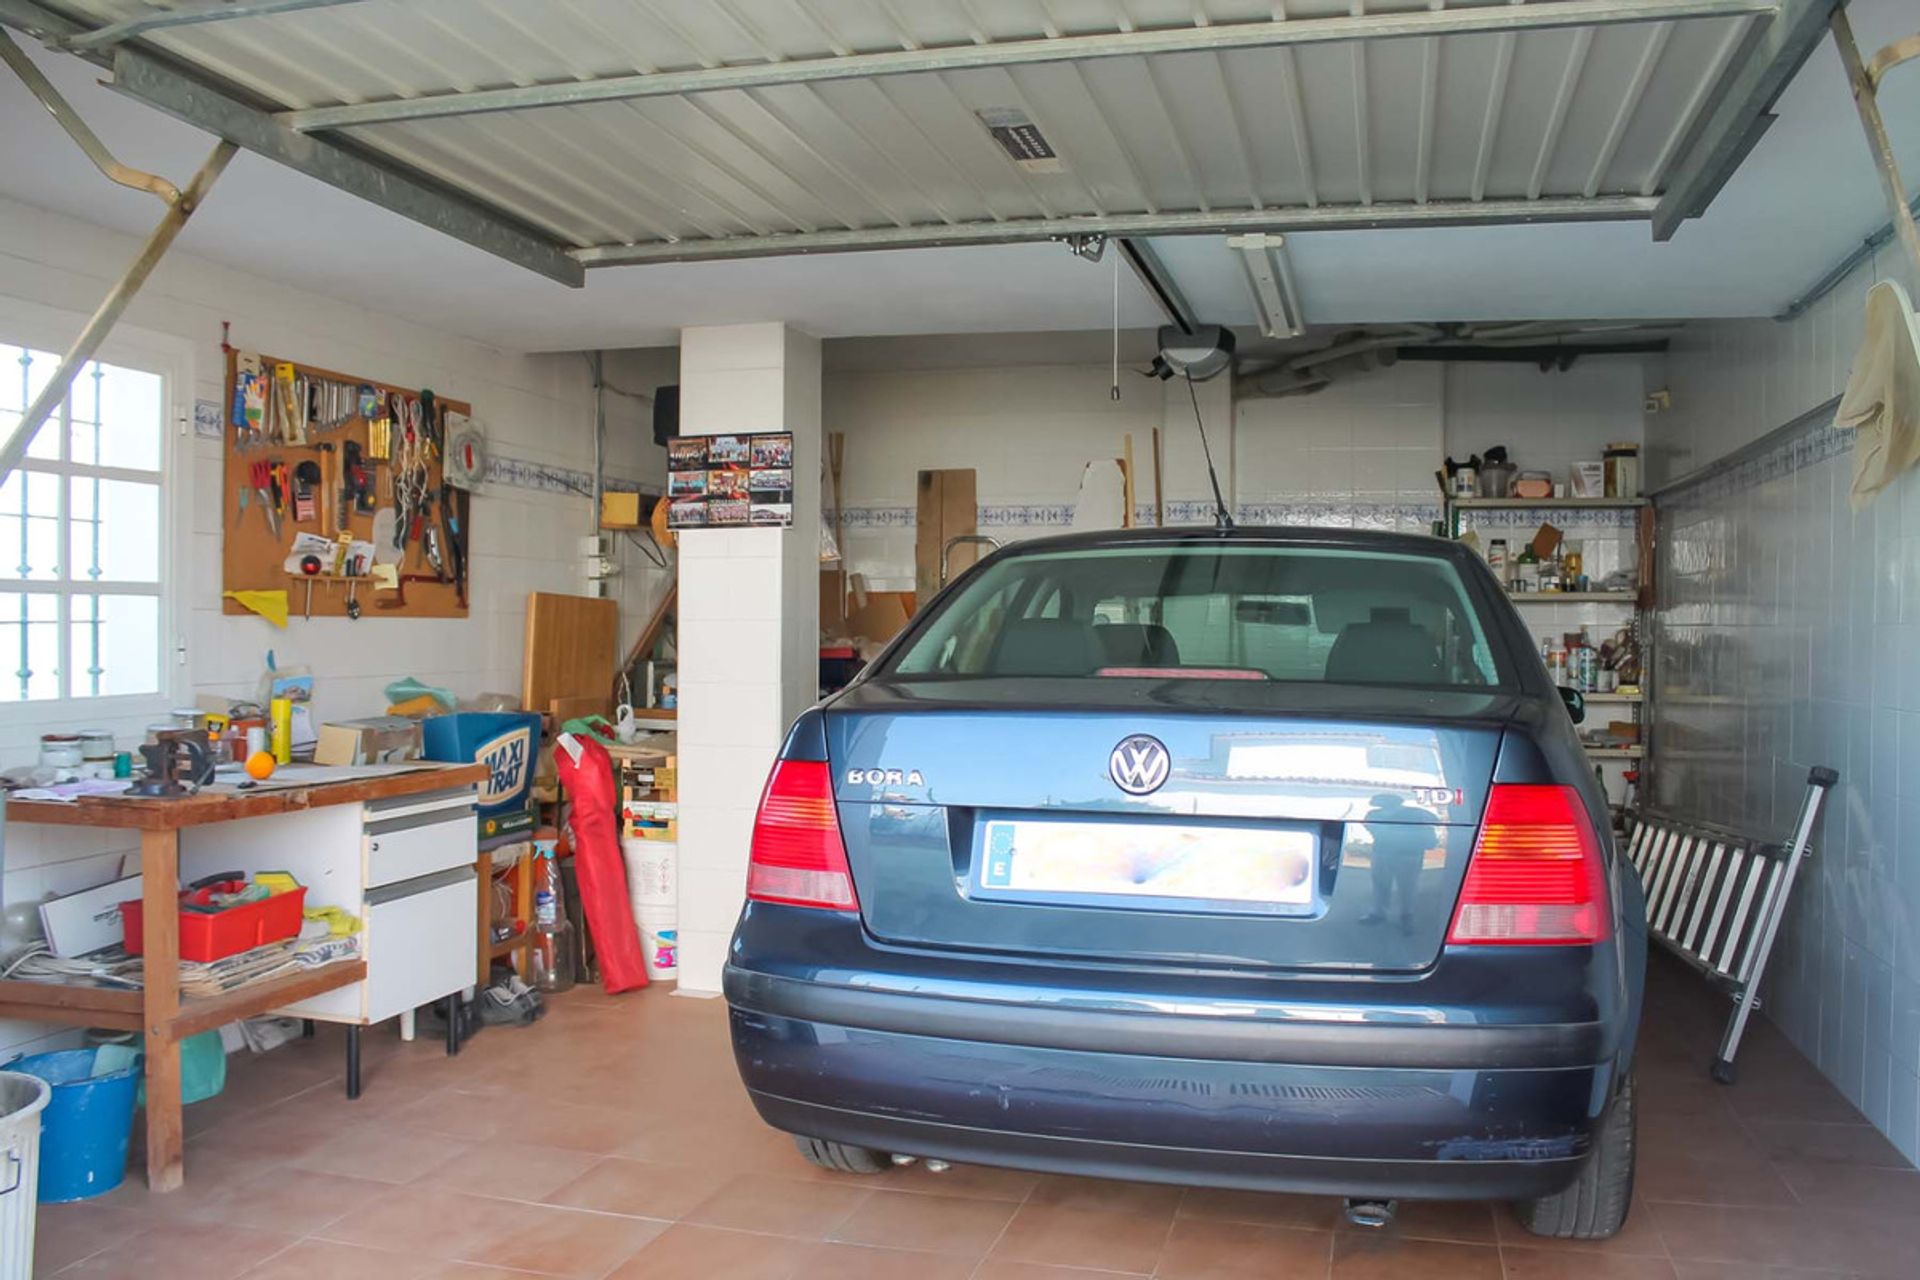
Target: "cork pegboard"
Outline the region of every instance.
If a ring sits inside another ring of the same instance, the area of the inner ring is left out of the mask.
[[[472,409],[468,402],[433,396],[440,428],[436,447],[406,446],[406,406],[422,404],[421,392],[279,358],[229,349],[226,355],[223,446],[223,582],[225,591],[286,589],[291,626],[307,618],[311,583],[311,617],[349,617],[349,602],[357,603],[360,619],[467,617],[471,587],[472,507],[469,494],[443,485],[445,451]],[[402,510],[395,491],[396,471],[416,478],[410,489],[431,497],[400,548],[383,550],[375,558],[397,558],[400,589],[378,590],[372,574],[334,575],[329,556],[320,575],[307,577],[286,567],[300,533],[333,540],[344,530],[356,541],[372,542],[380,509]],[[279,428],[289,438],[275,439],[276,419],[307,419],[291,395],[288,414],[265,414],[256,432],[235,403],[240,370],[256,366],[267,380],[267,399],[276,396],[275,370],[290,365],[294,376],[356,390],[345,409],[338,398],[312,417],[301,443],[298,430]],[[361,415],[358,389],[366,389],[391,409],[397,396],[403,412],[388,415],[387,458],[376,458],[369,419]],[[255,464],[284,467],[277,534],[265,515],[273,490],[264,502],[256,483]],[[320,474],[310,517],[301,519],[294,496],[296,470],[309,462]],[[369,496],[363,500],[350,491],[343,502],[349,442],[359,451]],[[443,567],[437,573],[428,556],[427,530],[434,530]],[[223,613],[239,616],[249,611],[232,598],[223,598]]]

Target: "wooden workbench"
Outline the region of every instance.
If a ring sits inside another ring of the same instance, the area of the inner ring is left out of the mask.
[[[368,969],[364,958],[250,984],[216,996],[182,999],[179,990],[178,898],[180,833],[185,828],[415,794],[478,783],[487,777],[485,765],[438,765],[382,776],[247,793],[221,788],[170,800],[97,795],[70,802],[10,800],[5,811],[8,822],[139,830],[144,914],[144,989],[137,991],[34,981],[0,981],[0,1017],[139,1031],[144,1039],[146,1088],[146,1147],[149,1187],[157,1192],[177,1189],[183,1180],[180,1042],[189,1036],[363,980]]]

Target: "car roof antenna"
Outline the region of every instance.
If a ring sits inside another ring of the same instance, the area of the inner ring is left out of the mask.
[[[1194,383],[1209,378],[1231,367],[1235,343],[1233,331],[1225,326],[1180,324],[1161,327],[1157,336],[1159,349],[1149,374],[1164,380],[1179,375],[1186,382],[1215,503],[1215,528],[1221,530],[1233,529],[1234,524],[1230,510],[1224,500],[1212,458]]]

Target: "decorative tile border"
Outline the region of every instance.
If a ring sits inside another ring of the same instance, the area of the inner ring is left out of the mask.
[[[1847,453],[1853,447],[1855,432],[1832,424],[1838,401],[1836,397],[1727,457],[1661,490],[1655,497],[1659,508],[1709,505]]]
[[[482,479],[487,484],[584,497],[593,493],[593,477],[591,472],[502,455],[488,455]],[[607,476],[602,485],[608,492],[640,492],[641,482],[625,477]]]
[[[1424,532],[1441,516],[1439,503],[1391,503],[1335,502],[1283,499],[1240,502],[1235,509],[1235,522],[1250,526],[1284,526],[1352,527]],[[986,504],[979,507],[977,527],[984,529],[1035,528],[1071,528],[1073,504],[1047,504]],[[915,527],[916,510],[905,506],[847,506],[841,510],[841,527],[851,530],[906,530]],[[1205,525],[1213,522],[1213,503],[1203,500],[1177,500],[1165,504],[1168,525]],[[1152,519],[1152,504],[1136,504],[1136,521],[1146,523]]]
[[[1542,509],[1512,508],[1467,508],[1460,511],[1462,528],[1537,528],[1542,521]],[[1557,527],[1600,528],[1631,530],[1636,526],[1637,512],[1630,508],[1614,509],[1564,509],[1553,512],[1553,522]]]

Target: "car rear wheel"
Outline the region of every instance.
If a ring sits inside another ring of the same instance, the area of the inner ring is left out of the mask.
[[[1630,1074],[1625,1080],[1604,1123],[1594,1150],[1577,1181],[1559,1194],[1515,1203],[1516,1217],[1530,1233],[1541,1236],[1576,1239],[1609,1239],[1624,1226],[1631,1200],[1636,1153],[1636,1115],[1634,1079]]]
[[[800,1153],[811,1163],[822,1168],[842,1173],[869,1174],[879,1173],[891,1166],[891,1158],[887,1153],[830,1140],[794,1135],[793,1140]]]

